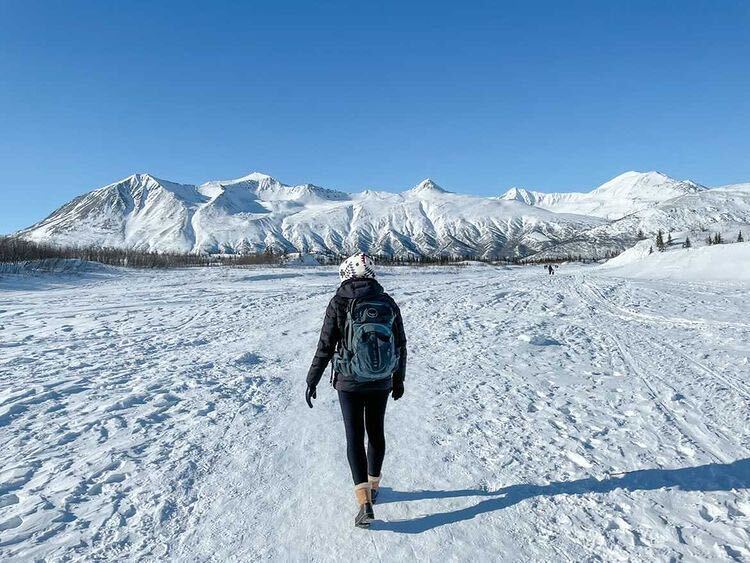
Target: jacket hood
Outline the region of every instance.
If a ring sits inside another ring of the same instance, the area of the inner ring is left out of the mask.
[[[339,287],[337,291],[337,295],[349,299],[357,299],[363,297],[381,294],[385,292],[379,282],[372,278],[353,278],[343,282]]]

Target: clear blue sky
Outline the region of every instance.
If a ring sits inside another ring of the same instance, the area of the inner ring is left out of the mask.
[[[750,180],[750,3],[742,1],[442,2],[240,2],[64,1],[1,0],[0,5],[0,232],[9,232],[36,221],[74,196],[139,171],[186,183],[241,176],[253,170],[265,171],[288,183],[310,182],[351,192],[366,187],[402,189],[428,176],[450,190],[497,195],[513,184],[548,191],[591,188],[625,170],[656,170],[711,185]]]

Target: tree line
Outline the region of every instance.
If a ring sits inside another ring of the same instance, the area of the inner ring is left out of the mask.
[[[141,268],[161,268],[215,266],[273,265],[288,261],[289,257],[288,253],[275,251],[270,247],[261,253],[245,254],[194,254],[170,252],[162,252],[92,246],[63,246],[36,242],[14,237],[0,237],[0,262],[9,262],[14,263],[50,259],[76,259],[101,263],[108,265]],[[486,258],[469,255],[439,255],[435,256],[413,255],[405,257],[380,254],[370,255],[377,263],[388,266],[454,265],[469,261],[510,265],[523,263],[523,257]],[[315,256],[324,264],[339,264],[349,256],[332,252]],[[581,256],[570,256],[547,261],[586,260]]]
[[[14,237],[0,237],[0,262],[13,263],[52,259],[76,259],[116,266],[139,268],[161,268],[246,265],[263,264],[275,264],[280,262],[281,256],[270,250],[264,253],[248,255],[220,255],[161,252],[92,246],[68,247],[30,241]]]
[[[453,265],[468,261],[487,263],[494,263],[515,264],[520,263],[521,259],[520,257],[491,258],[468,255],[445,255],[427,256],[423,255],[395,256],[380,254],[371,254],[367,253],[377,264],[389,266],[409,266],[432,265]],[[349,256],[342,254],[326,254],[321,257],[322,262],[328,264],[339,264]]]
[[[674,244],[671,233],[667,233],[667,238],[665,242],[663,230],[659,229],[656,236],[655,241],[656,249],[660,252],[664,252],[666,249]],[[710,234],[710,232],[705,241],[708,246],[725,243],[721,233]],[[687,234],[681,246],[684,248],[692,248],[692,242]],[[744,238],[741,230],[739,230],[736,240],[730,242],[744,242]],[[649,254],[653,253],[655,247],[651,246],[649,250]],[[643,238],[643,232],[639,230],[639,238]]]
[[[720,233],[717,233],[712,236],[710,233],[706,240],[706,245],[724,244],[725,242],[722,237]],[[744,242],[744,238],[741,230],[740,230],[737,237],[735,242],[739,243]]]
[[[0,237],[0,263],[5,262],[15,263],[51,259],[76,259],[116,266],[139,268],[164,268],[220,266],[271,265],[289,262],[289,254],[269,247],[264,252],[248,254],[202,254],[152,251],[92,246],[65,246],[36,242],[14,237]],[[568,255],[555,258],[535,259],[520,256],[506,257],[480,257],[464,254],[425,256],[426,255],[393,256],[382,254],[370,255],[377,263],[388,266],[458,265],[467,261],[509,265],[598,261],[602,257],[588,258],[581,255]],[[336,253],[317,254],[315,258],[324,264],[339,264],[349,256]],[[606,259],[617,255],[616,251],[609,251],[602,258]]]
[[[289,253],[276,251],[270,247],[261,253],[235,254],[198,254],[150,251],[92,246],[63,246],[36,242],[14,237],[0,237],[0,262],[8,262],[15,263],[51,259],[76,259],[101,263],[108,265],[141,268],[160,268],[220,266],[271,265],[288,261]],[[425,256],[397,257],[378,254],[370,256],[379,264],[396,266],[443,265],[457,264],[468,260],[486,262],[502,262],[508,264],[519,263],[520,258],[506,258],[498,260],[492,260],[464,255]],[[338,264],[349,256],[328,253],[317,257],[323,264]]]

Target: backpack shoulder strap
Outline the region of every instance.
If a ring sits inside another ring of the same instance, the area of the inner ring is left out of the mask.
[[[350,300],[350,301],[346,309],[346,316],[344,320],[344,327],[345,333],[343,336],[342,341],[344,349],[348,351],[351,351],[348,345],[351,341],[353,334],[352,322],[353,315],[353,311],[358,299],[354,298]]]

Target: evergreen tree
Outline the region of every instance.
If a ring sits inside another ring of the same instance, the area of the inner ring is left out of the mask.
[[[722,244],[723,242],[720,232],[715,234],[713,244]]]
[[[737,242],[744,242],[744,237],[743,239],[742,231],[740,230],[737,238]]]
[[[652,245],[649,249],[649,255],[653,254],[654,250],[653,252],[653,247]]]
[[[672,240],[671,233],[668,234],[667,244],[668,246],[672,245]]]
[[[659,229],[656,239],[656,246],[658,251],[663,252],[665,249],[665,245],[663,237],[663,233],[661,229]]]
[[[691,248],[692,245],[690,240],[688,236],[687,235],[683,244],[683,248]]]
[[[711,246],[713,243],[713,239],[710,233],[706,240],[706,244],[709,246]]]

